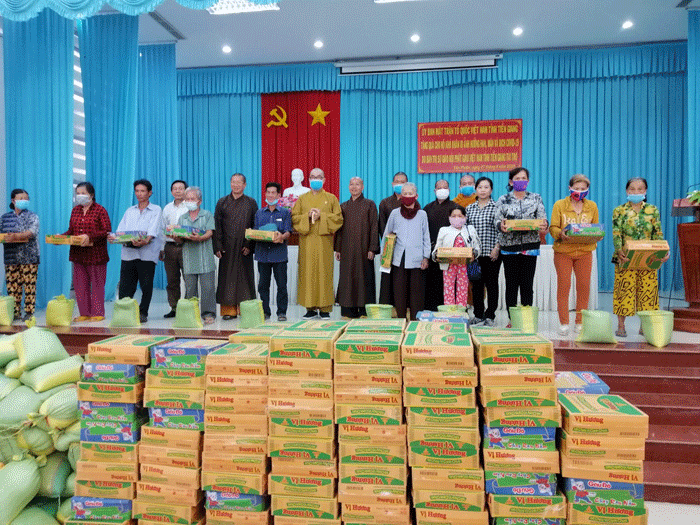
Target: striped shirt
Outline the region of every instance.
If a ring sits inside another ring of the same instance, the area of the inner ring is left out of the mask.
[[[489,202],[482,208],[479,207],[478,201],[471,204],[466,209],[468,221],[476,230],[481,243],[481,256],[489,256],[491,252],[498,242],[498,232],[494,225],[494,221],[496,210],[496,204],[493,199],[489,199]]]

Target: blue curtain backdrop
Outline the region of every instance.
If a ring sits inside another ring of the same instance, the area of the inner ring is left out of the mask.
[[[697,185],[694,189],[700,189],[700,70],[700,11],[691,9],[688,13],[688,129],[688,142],[689,146],[688,157],[688,171],[689,175],[688,186]]]
[[[172,181],[180,178],[178,145],[176,51],[174,44],[139,46],[138,71],[138,92],[136,164],[136,179],[147,178],[153,185],[152,202],[164,207],[170,199],[170,185]],[[165,274],[163,265],[157,265],[154,286],[158,288],[164,288],[166,284]]]
[[[687,51],[684,42],[615,48],[504,53],[497,69],[340,77],[332,64],[200,69],[178,71],[182,175],[210,170],[230,153],[212,145],[224,140],[240,140],[239,148],[250,158],[253,170],[248,176],[259,180],[259,107],[252,112],[250,123],[238,120],[251,109],[249,97],[260,93],[311,90],[341,90],[341,200],[348,199],[347,185],[352,175],[365,178],[365,195],[377,202],[390,193],[390,177],[398,170],[406,171],[418,187],[422,204],[433,198],[433,182],[445,176],[455,192],[460,174],[416,175],[417,122],[523,118],[523,164],[532,171],[532,190],[541,193],[549,211],[555,201],[567,195],[567,181],[575,173],[584,173],[592,179],[592,197],[599,205],[601,220],[609,227],[613,208],[625,200],[624,183],[632,176],[645,176],[649,182],[649,201],[660,207],[666,235],[677,256],[676,222],[670,216],[671,200],[688,186],[686,129],[687,121]],[[612,290],[611,235],[598,246],[600,289]],[[222,119],[242,123],[236,139],[219,135],[232,127],[210,118],[212,106],[221,111]],[[492,173],[495,198],[505,191],[506,173]],[[660,273],[662,289],[670,289],[673,265],[667,264]],[[677,278],[674,287],[683,287]]]
[[[40,260],[37,293],[37,308],[44,308],[48,300],[55,295],[70,293],[71,275],[67,246],[47,246],[43,241],[45,234],[63,233],[67,229],[72,205],[73,71],[73,22],[60,17],[52,11],[45,10],[35,18],[26,22],[3,21],[6,137],[6,163],[7,191],[18,187],[29,191],[31,209],[40,216]]]
[[[133,203],[133,184],[135,172],[137,92],[138,86],[138,17],[118,14],[91,17],[77,22],[78,30],[85,113],[86,135],[86,180],[92,182],[96,190],[96,200],[106,208],[112,222],[112,229],[116,229],[126,208]],[[106,299],[113,299],[119,277],[121,248],[117,245],[110,245],[109,251],[110,261],[107,268]]]

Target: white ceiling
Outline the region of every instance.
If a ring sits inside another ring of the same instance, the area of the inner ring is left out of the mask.
[[[177,64],[179,68],[330,61],[341,59],[448,54],[524,49],[626,44],[687,39],[687,10],[676,7],[680,0],[421,0],[406,2],[377,4],[372,0],[279,0],[279,11],[222,15],[188,9],[171,0],[167,0],[155,10],[185,37],[177,42]],[[140,43],[172,42],[175,38],[149,15],[140,15]],[[634,27],[622,31],[621,24],[628,19],[634,21]],[[517,25],[524,29],[522,36],[516,38],[511,32]],[[420,34],[420,41],[415,44],[409,40],[413,33]],[[318,38],[325,43],[322,49],[315,49],[313,45]],[[220,50],[225,43],[234,50],[227,55]],[[700,6],[700,0],[693,0],[689,6]]]

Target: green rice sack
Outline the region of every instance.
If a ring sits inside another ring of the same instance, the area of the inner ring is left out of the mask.
[[[59,508],[59,502],[57,498],[49,498],[42,496],[38,495],[33,499],[25,509],[33,508],[37,508],[43,511],[51,516],[55,515]]]
[[[673,312],[658,310],[648,310],[646,311],[638,311],[637,314],[640,317],[643,334],[648,344],[660,348],[667,346],[671,342],[673,327],[674,316]]]
[[[30,371],[25,371],[19,378],[22,383],[32,388],[38,393],[43,392],[57,386],[69,383],[76,383],[80,380],[81,370],[83,362],[82,356],[75,355],[64,359],[42,365]]]
[[[66,327],[71,325],[75,304],[75,300],[66,298],[63,294],[55,297],[47,303],[46,314],[46,322],[47,326],[62,326]]]
[[[26,370],[31,370],[39,366],[44,364],[62,360],[68,358],[68,354],[55,333],[45,328],[40,328],[35,326],[23,331],[17,341],[17,353],[20,361],[20,365]]]
[[[10,296],[0,296],[0,326],[10,326],[14,319],[14,313],[15,301],[14,297]]]
[[[517,306],[508,308],[513,328],[518,329],[527,334],[533,334],[538,332],[538,323],[539,311],[537,307],[529,306]]]
[[[75,489],[76,479],[77,475],[76,472],[72,472],[66,479],[66,484],[62,493],[61,498],[69,498],[75,495]]]
[[[69,426],[79,419],[78,405],[77,388],[69,388],[53,395],[42,404],[39,410],[40,414],[45,417],[50,427],[54,429],[63,429]]]
[[[75,471],[76,469],[77,461],[79,461],[81,456],[81,447],[80,442],[77,441],[70,444],[68,448],[67,455],[71,468]]]
[[[9,525],[38,493],[40,482],[40,477],[36,461],[32,458],[19,461],[11,462],[0,469],[0,505],[0,525]],[[36,525],[35,521],[32,525]]]
[[[199,300],[195,297],[188,299],[179,299],[176,306],[176,317],[173,326],[175,328],[203,328],[203,323],[200,314]]]
[[[617,341],[614,335],[611,315],[605,311],[582,310],[582,327],[580,332],[576,339],[576,342],[598,343],[605,343],[616,344]]]
[[[18,379],[25,370],[20,364],[19,358],[18,358],[11,361],[6,365],[4,375],[9,378]]]
[[[38,427],[35,426],[22,428],[15,436],[17,444],[20,448],[28,451],[35,456],[47,456],[55,451],[55,447],[52,438],[49,433]]]
[[[0,367],[4,367],[11,361],[18,358],[16,343],[17,338],[20,336],[20,332],[15,334],[0,336]]]
[[[37,507],[28,507],[19,514],[9,525],[59,525],[59,522],[52,516],[45,511]]]
[[[0,400],[4,399],[8,395],[15,389],[22,385],[18,379],[12,379],[5,376],[0,376]]]
[[[140,327],[141,325],[140,321],[139,306],[137,302],[132,298],[125,297],[114,302],[113,312],[113,316],[109,326],[112,327]]]
[[[240,302],[240,318],[239,327],[242,329],[249,328],[253,328],[264,324],[265,320],[264,317],[264,313],[261,300],[256,299]]]
[[[15,437],[12,433],[8,433],[5,435],[0,435],[0,462],[5,463],[9,463],[16,456],[23,455],[24,451],[17,445]]]
[[[68,451],[71,445],[80,441],[80,421],[77,421],[64,430],[55,430],[51,433],[55,448],[59,451]]]
[[[45,464],[39,468],[39,473],[41,478],[39,490],[39,495],[52,498],[57,498],[61,496],[66,486],[66,481],[72,470],[66,452],[55,452],[48,456]]]
[[[0,432],[4,428],[18,426],[28,420],[28,415],[37,412],[41,405],[42,401],[38,394],[30,388],[26,386],[20,386],[12,391],[10,394],[0,401]]]
[[[72,502],[70,498],[63,501],[56,514],[56,518],[59,523],[62,524],[71,519],[73,515],[72,506]]]

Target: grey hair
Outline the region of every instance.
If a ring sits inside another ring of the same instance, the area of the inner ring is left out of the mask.
[[[362,178],[358,176],[355,176],[350,178],[349,182],[352,182],[353,180],[357,180],[361,182],[364,186],[364,182]]]
[[[190,193],[194,193],[196,196],[197,200],[202,200],[202,193],[200,188],[196,186],[191,186],[187,188],[186,189],[184,193],[185,196]]]
[[[325,174],[323,170],[319,168],[313,168],[309,173],[309,177],[312,175],[317,175],[320,173],[324,178],[325,180]]]
[[[417,193],[417,187],[414,183],[408,182],[402,185],[402,191],[405,189],[412,189],[414,193],[418,194]]]

